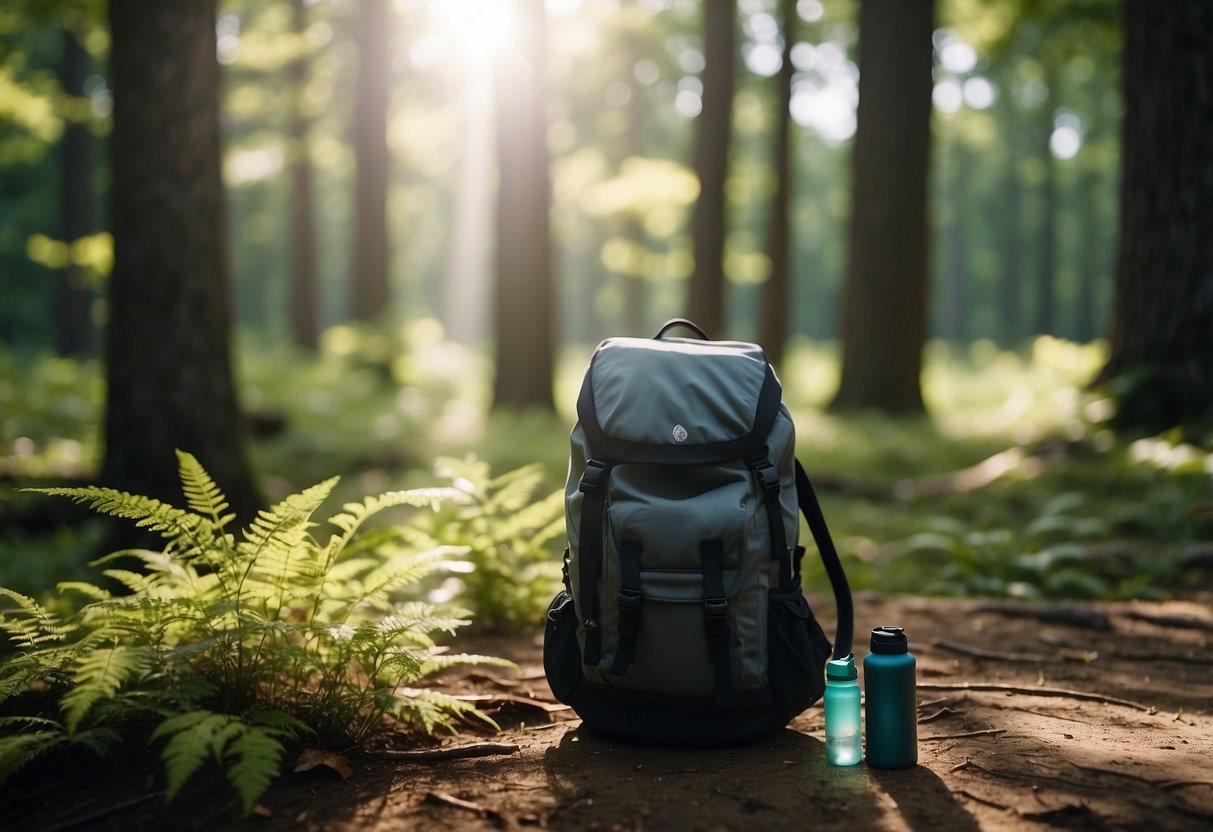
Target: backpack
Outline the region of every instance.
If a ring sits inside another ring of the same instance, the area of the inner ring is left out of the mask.
[[[776,374],[759,346],[739,341],[713,341],[689,320],[673,319],[651,339],[624,337],[605,339],[593,353],[580,390],[565,494],[568,544],[564,559],[564,588],[548,606],[544,644],[545,673],[555,697],[574,708],[589,730],[632,742],[707,746],[746,742],[774,733],[821,697],[830,647],[801,590],[798,508],[804,513],[834,590],[838,616],[833,655],[840,659],[851,652],[852,606],[846,579],[810,482],[794,456],[794,430]],[[675,325],[690,328],[700,339],[665,336]]]

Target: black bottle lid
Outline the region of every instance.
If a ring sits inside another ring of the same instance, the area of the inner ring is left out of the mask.
[[[884,626],[875,628],[871,632],[871,641],[870,648],[871,652],[879,654],[903,654],[908,652],[908,640],[902,627],[896,626]]]

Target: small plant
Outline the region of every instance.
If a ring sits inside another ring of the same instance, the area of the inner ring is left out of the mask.
[[[469,623],[468,612],[400,599],[401,592],[440,570],[462,551],[445,545],[421,550],[407,544],[402,527],[362,528],[373,515],[395,506],[430,507],[468,499],[457,489],[423,489],[391,492],[347,505],[329,521],[336,529],[324,542],[314,538],[312,516],[338,480],[333,478],[289,497],[257,517],[237,538],[224,496],[194,457],[179,451],[179,471],[189,509],[183,510],[149,498],[100,487],[43,489],[156,532],[166,541],[163,551],[127,550],[102,558],[103,574],[130,591],[119,596],[89,582],[60,583],[59,592],[81,595],[86,600],[76,613],[58,615],[25,595],[1,588],[0,626],[17,649],[0,663],[0,705],[28,695],[45,705],[38,714],[0,718],[0,782],[37,755],[70,744],[105,752],[129,735],[162,741],[169,801],[208,758],[217,762],[238,792],[247,813],[278,773],[286,744],[306,737],[321,744],[360,741],[388,715],[422,724],[428,731],[468,715],[489,719],[464,702],[438,692],[409,687],[430,672],[457,663],[500,663],[489,657],[446,654],[433,637]],[[114,562],[133,557],[146,571],[124,570]]]
[[[492,478],[488,463],[472,458],[442,458],[436,464],[436,474],[447,479],[466,497],[462,502],[450,501],[434,514],[423,518],[406,532],[413,545],[423,548],[456,547],[467,553],[463,572],[452,579],[449,591],[466,598],[476,612],[476,626],[492,629],[512,629],[537,625],[560,584],[560,553],[565,532],[563,491],[557,491],[535,499],[547,478],[546,469],[540,464],[527,465]]]
[[[1081,503],[1081,495],[1064,494],[1050,501],[1039,516],[1020,529],[1001,528],[977,529],[946,517],[930,520],[931,530],[913,536],[899,544],[896,569],[913,575],[914,585],[905,589],[923,594],[972,595],[1034,599],[1044,597],[1107,597],[1113,587],[1086,562],[1087,551],[1080,541],[1091,541],[1107,536],[1107,524],[1100,518],[1075,516],[1069,512]]]

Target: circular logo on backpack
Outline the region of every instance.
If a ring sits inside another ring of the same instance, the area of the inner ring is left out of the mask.
[[[686,441],[689,435],[687,430],[680,424],[676,424],[673,428],[672,433],[675,442],[681,443]]]

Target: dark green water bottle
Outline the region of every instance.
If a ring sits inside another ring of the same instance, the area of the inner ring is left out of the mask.
[[[866,756],[869,766],[889,769],[910,767],[917,763],[917,754],[915,658],[908,650],[908,640],[902,628],[888,626],[872,629],[870,652],[863,660],[866,707]]]

